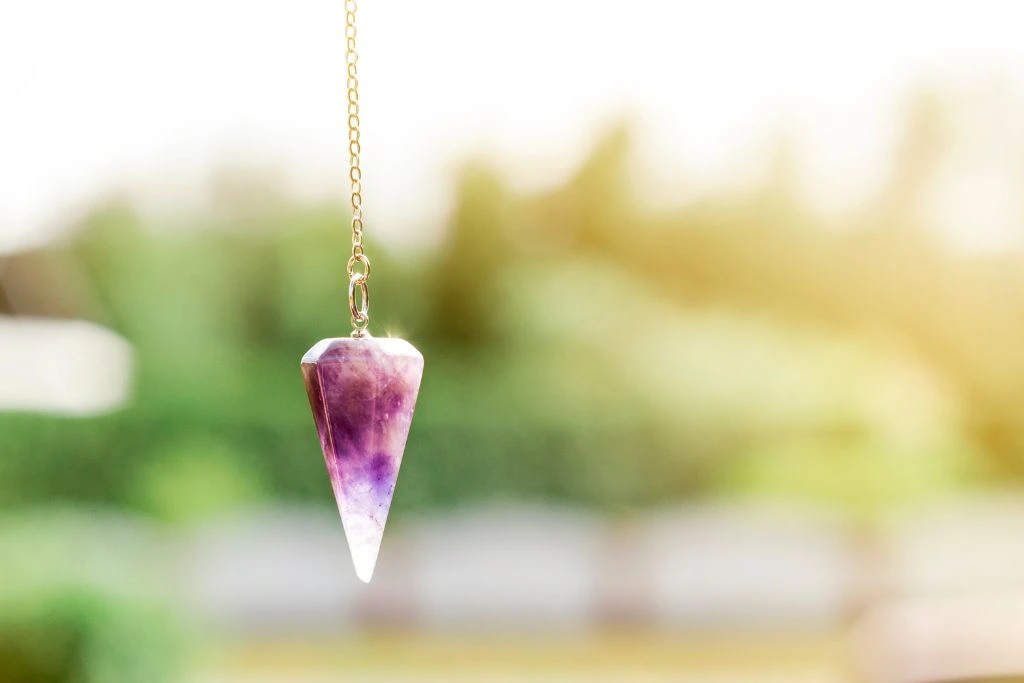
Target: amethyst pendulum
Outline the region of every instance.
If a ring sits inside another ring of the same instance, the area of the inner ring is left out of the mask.
[[[358,578],[368,583],[373,574],[398,475],[420,385],[424,363],[422,355],[408,342],[393,338],[374,339],[368,332],[370,262],[364,251],[360,160],[359,107],[355,20],[356,0],[346,0],[346,50],[352,249],[347,265],[349,310],[353,329],[351,338],[327,338],[314,345],[301,359],[302,373],[331,482]]]
[[[360,337],[325,339],[313,346],[302,358],[301,368],[330,478],[357,574],[364,582],[369,582],[373,573],[409,431],[423,370],[423,357],[410,343],[396,338],[374,338],[368,335]]]

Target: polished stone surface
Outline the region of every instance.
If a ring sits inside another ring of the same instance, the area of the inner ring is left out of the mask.
[[[357,574],[364,581],[368,582],[372,576],[401,464],[423,371],[423,356],[405,340],[390,338],[346,338],[322,339],[302,357],[301,368],[330,478]]]

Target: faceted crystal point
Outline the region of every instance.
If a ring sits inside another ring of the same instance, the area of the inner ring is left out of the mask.
[[[365,582],[369,582],[373,573],[409,431],[423,370],[423,357],[410,343],[400,339],[366,337],[333,338],[319,341],[301,359],[301,368],[328,471],[357,574]]]

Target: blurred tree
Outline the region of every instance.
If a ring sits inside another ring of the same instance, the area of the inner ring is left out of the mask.
[[[433,292],[430,316],[426,322],[429,335],[440,343],[465,350],[496,341],[500,332],[493,314],[497,289],[504,268],[515,256],[510,248],[509,235],[515,219],[513,201],[502,180],[489,170],[473,165],[466,169],[457,195],[455,208],[446,239],[437,255],[429,279]]]

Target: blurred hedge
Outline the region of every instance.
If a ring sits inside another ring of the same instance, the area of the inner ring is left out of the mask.
[[[467,165],[445,238],[436,250],[400,256],[372,243],[374,332],[396,331],[416,342],[427,358],[426,375],[395,507],[430,506],[489,496],[543,497],[616,508],[736,490],[817,491],[828,498],[848,471],[864,484],[849,500],[855,505],[898,470],[942,488],[978,479],[1018,479],[1024,472],[1024,303],[1024,270],[1020,251],[969,261],[941,247],[913,208],[948,145],[927,98],[914,111],[889,185],[876,201],[837,226],[801,204],[782,159],[758,189],[709,197],[683,208],[650,214],[633,199],[628,175],[629,137],[625,129],[612,131],[573,178],[543,194],[514,195],[492,169]],[[120,412],[93,419],[0,415],[0,500],[5,506],[60,500],[113,502],[177,520],[265,497],[328,499],[328,488],[297,368],[300,355],[319,338],[347,333],[343,286],[347,218],[337,206],[301,206],[268,188],[240,183],[203,221],[156,226],[122,203],[110,202],[85,220],[70,243],[9,259],[8,266],[38,289],[34,313],[86,317],[106,324],[130,340],[138,356],[134,400]],[[918,395],[913,379],[896,387],[912,396],[897,411],[936,399],[911,440],[889,434],[892,419],[871,406],[872,376],[886,383],[891,367],[926,379]],[[827,463],[817,484],[801,477],[809,459]]]

